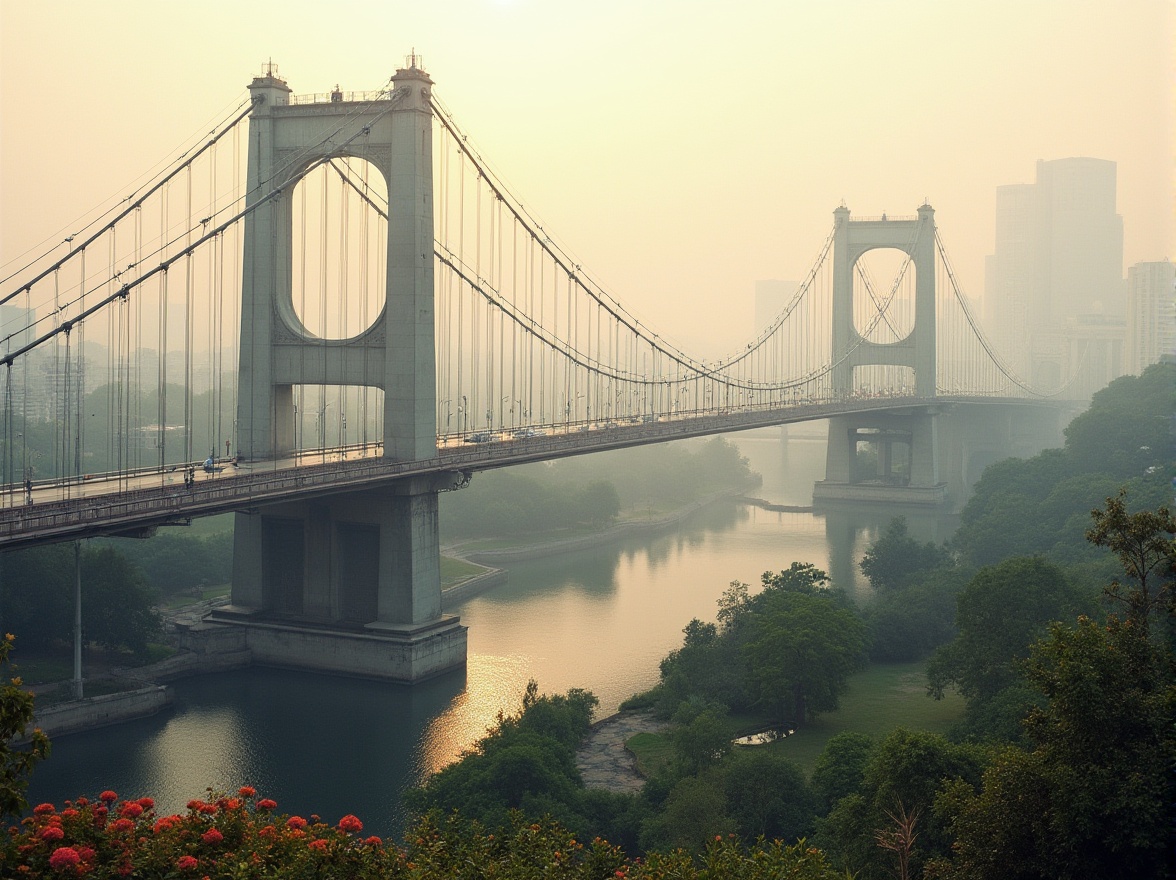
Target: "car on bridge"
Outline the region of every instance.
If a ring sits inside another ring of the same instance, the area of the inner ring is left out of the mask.
[[[496,441],[498,437],[497,433],[488,432],[476,432],[469,435],[465,438],[464,442],[469,443],[486,443]]]
[[[528,427],[518,429],[513,432],[512,436],[517,439],[529,438],[546,435],[546,431]]]

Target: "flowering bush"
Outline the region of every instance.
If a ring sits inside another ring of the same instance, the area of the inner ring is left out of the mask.
[[[0,876],[50,878],[192,878],[196,880],[260,880],[264,878],[338,878],[342,880],[438,880],[455,876],[509,880],[542,876],[570,880],[654,880],[660,878],[696,880],[738,877],[747,880],[831,880],[838,875],[829,868],[821,852],[803,845],[760,844],[746,852],[735,838],[716,838],[697,861],[684,852],[652,856],[646,861],[627,859],[620,849],[599,839],[584,844],[554,823],[528,823],[517,814],[507,835],[486,834],[478,825],[454,816],[444,823],[426,817],[408,834],[404,847],[387,845],[377,836],[360,837],[363,824],[355,815],[343,816],[336,825],[273,814],[273,801],[254,801],[255,790],[245,786],[236,795],[189,801],[186,814],[157,817],[150,798],[119,802],[115,792],[104,792],[96,803],[80,797],[59,811],[53,804],[41,804],[0,842]]]

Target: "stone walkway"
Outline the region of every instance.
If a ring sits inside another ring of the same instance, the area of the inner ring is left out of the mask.
[[[656,720],[650,712],[627,712],[614,715],[595,724],[586,739],[577,752],[576,761],[586,787],[602,788],[621,793],[633,793],[640,790],[646,780],[637,773],[634,757],[624,748],[624,742],[639,732],[657,732],[665,728],[665,724]]]

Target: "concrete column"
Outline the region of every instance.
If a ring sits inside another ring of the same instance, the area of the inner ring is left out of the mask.
[[[235,449],[246,459],[270,458],[275,452],[273,378],[271,357],[273,298],[280,277],[289,277],[289,268],[274,245],[278,230],[289,224],[282,224],[280,214],[289,209],[288,200],[274,199],[255,210],[245,224],[242,275],[242,316],[238,387],[238,435],[235,439]],[[254,205],[272,191],[276,169],[273,109],[288,103],[291,89],[279,79],[268,75],[254,79],[249,88],[256,103],[250,115],[246,207]]]
[[[856,456],[855,429],[851,419],[844,417],[834,417],[829,419],[829,426],[827,442],[826,481],[837,483],[848,483],[852,481]]]
[[[409,484],[387,499],[380,525],[380,564],[377,621],[369,626],[374,629],[410,630],[441,618],[440,565],[437,491]]]
[[[925,203],[918,210],[919,231],[913,254],[916,272],[915,341],[915,370],[916,392],[920,397],[933,397],[936,393],[936,315],[935,236],[934,209]]]
[[[832,372],[832,385],[835,393],[847,394],[852,390],[853,360],[847,356],[855,341],[856,331],[853,325],[853,265],[850,255],[850,210],[843,205],[834,211],[835,225],[833,251],[832,356],[835,365]]]
[[[939,467],[938,414],[910,416],[911,430],[911,465],[910,486],[915,487],[932,487],[940,484]]]
[[[234,517],[233,578],[231,592],[231,605],[245,613],[263,610],[264,604],[263,588],[262,517],[257,514],[235,513]]]
[[[307,617],[325,620],[337,620],[335,611],[337,588],[336,567],[333,563],[333,536],[334,529],[332,512],[326,503],[312,502],[307,504],[305,517],[307,573],[304,588],[304,612]]]
[[[432,114],[429,97],[432,81],[425,72],[414,67],[397,71],[393,81],[402,94],[391,114],[391,170],[388,182],[389,210],[387,284],[387,320],[384,455],[395,460],[419,460],[435,457],[436,401],[433,252],[434,230],[432,203]]]

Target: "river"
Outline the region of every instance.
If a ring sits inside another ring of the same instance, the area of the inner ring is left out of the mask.
[[[836,583],[866,603],[870,591],[855,563],[892,514],[877,507],[826,514],[773,512],[727,501],[709,506],[663,534],[623,540],[607,546],[508,565],[508,583],[453,608],[470,630],[467,669],[412,687],[263,668],[177,681],[174,707],[154,717],[57,739],[51,756],[33,774],[29,800],[54,802],[111,788],[126,797],[153,796],[161,812],[182,811],[188,799],[249,784],[278,802],[281,810],[331,821],[355,812],[373,833],[394,834],[403,822],[400,793],[454,759],[492,724],[498,712],[516,710],[528,679],[535,678],[545,693],[586,687],[600,698],[599,716],[611,714],[625,698],[656,683],[660,658],[680,644],[683,627],[694,617],[713,621],[718,597],[733,579],[756,585],[763,571],[785,569],[793,561],[811,562],[831,572]],[[755,494],[775,504],[808,505],[813,481],[823,476],[824,440],[795,430],[784,445],[777,430],[732,435],[765,483]],[[912,532],[922,540],[944,540],[954,523],[948,518],[908,514]]]

